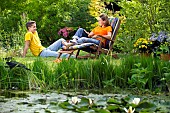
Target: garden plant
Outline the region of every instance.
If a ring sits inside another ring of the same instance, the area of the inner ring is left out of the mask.
[[[160,57],[162,53],[169,53],[170,39],[169,30],[170,32],[170,2],[167,0],[98,0],[34,0],[18,0],[16,1],[6,0],[0,4],[0,89],[0,111],[10,112],[5,110],[7,106],[14,105],[9,104],[10,100],[3,95],[4,92],[19,91],[37,91],[37,93],[35,100],[31,99],[32,94],[28,94],[29,102],[15,100],[17,106],[23,104],[30,107],[35,107],[37,104],[43,108],[44,112],[52,112],[59,109],[63,109],[64,111],[79,112],[100,112],[104,113],[117,112],[138,112],[165,112],[170,111],[169,106],[169,100],[165,98],[164,99],[160,98],[164,96],[169,96],[170,88],[170,70],[169,59],[164,60]],[[39,36],[43,45],[48,45],[60,38],[64,38],[68,41],[73,35],[75,30],[80,27],[85,28],[88,32],[97,25],[97,18],[100,13],[105,13],[110,17],[118,17],[121,21],[121,25],[117,36],[113,46],[113,53],[118,55],[118,60],[106,55],[102,55],[98,58],[94,59],[62,59],[61,63],[52,62],[57,58],[51,57],[45,58],[35,57],[28,51],[27,57],[22,58],[22,53],[24,42],[24,36],[26,32],[26,28],[25,25],[27,21],[32,20],[36,21],[39,34]],[[28,70],[18,65],[11,68],[7,62],[18,62],[25,66]],[[99,92],[102,91],[104,92],[101,97],[95,98],[95,96],[90,94],[91,90]],[[114,11],[114,4],[118,4],[120,11]],[[149,56],[140,55],[142,53],[149,53]],[[108,97],[107,93],[117,93]],[[108,9],[107,4],[110,4],[112,10]],[[36,109],[32,108],[34,112],[41,112]],[[84,94],[78,94],[80,89]],[[68,91],[68,94],[64,94],[63,91]],[[152,98],[153,94],[158,100]],[[52,96],[47,96],[50,91]],[[60,91],[62,92],[62,96],[60,98]],[[151,97],[146,98],[150,93]],[[16,108],[14,106],[13,111],[15,112]],[[73,90],[73,95],[69,89]],[[56,95],[51,93],[55,91]],[[120,93],[126,93],[124,95]],[[51,98],[55,96],[57,98]]]

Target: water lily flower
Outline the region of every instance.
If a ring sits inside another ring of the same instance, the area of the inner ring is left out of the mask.
[[[71,99],[73,104],[77,104],[78,102],[78,98],[76,97],[72,97],[72,99]]]
[[[138,105],[140,101],[140,98],[134,98],[132,101],[133,104]]]
[[[128,110],[125,108],[124,109],[126,113],[134,113],[135,109],[135,107],[132,111],[132,106],[130,106]]]
[[[90,105],[93,104],[92,98],[91,100],[89,97],[89,103]]]

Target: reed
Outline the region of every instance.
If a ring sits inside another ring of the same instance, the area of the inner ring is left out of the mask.
[[[5,64],[3,60],[3,59],[0,58],[0,88],[2,88],[7,89],[8,87],[8,85],[6,81],[8,77],[9,73],[8,75],[8,70],[9,69],[5,68]]]
[[[19,68],[10,69],[5,67],[5,63],[2,59],[0,62],[0,88],[4,88],[7,89],[12,87],[16,85],[20,89],[24,90],[25,89],[32,89],[36,88],[47,89],[98,89],[119,87],[122,88],[137,88],[154,90],[157,88],[165,89],[166,85],[166,81],[162,81],[170,70],[169,62],[163,61],[150,57],[144,57],[134,56],[130,55],[118,60],[116,60],[108,56],[101,55],[98,59],[94,59],[78,60],[76,59],[64,60],[60,63],[55,63],[44,58],[37,58],[30,64],[25,64],[32,70],[29,71]]]

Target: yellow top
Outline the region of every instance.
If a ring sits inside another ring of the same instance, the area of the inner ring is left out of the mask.
[[[41,45],[41,41],[40,40],[37,32],[33,33],[31,32],[27,32],[25,35],[25,41],[30,41],[30,43],[29,47],[31,51],[34,56],[38,56],[43,49],[44,49],[46,48]]]

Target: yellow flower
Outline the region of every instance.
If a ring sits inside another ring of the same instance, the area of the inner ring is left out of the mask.
[[[145,48],[145,45],[141,45],[141,48]]]
[[[129,109],[124,108],[125,112],[128,113],[134,113],[135,109],[135,107],[132,111],[132,106],[129,106]]]
[[[134,47],[137,47],[137,44],[135,42]]]
[[[144,40],[143,42],[144,44],[148,44],[147,40]]]

